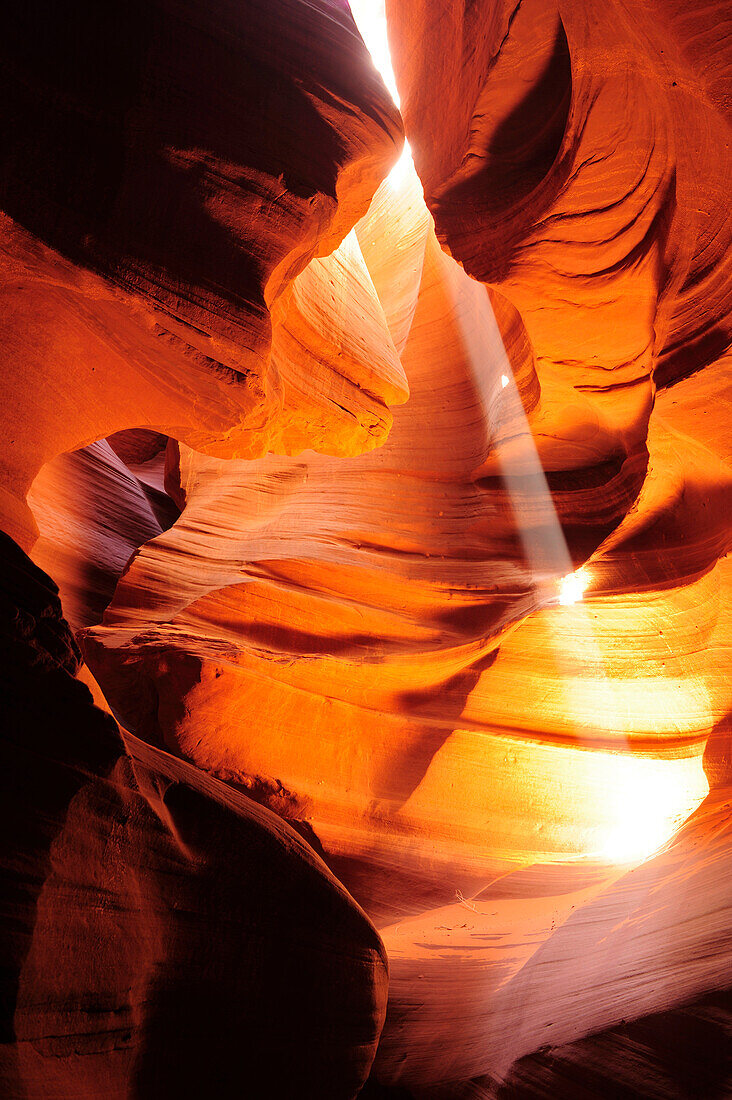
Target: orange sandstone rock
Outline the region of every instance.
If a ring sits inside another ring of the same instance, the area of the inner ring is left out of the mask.
[[[310,378],[306,363],[293,368],[286,354],[271,355],[273,315],[289,311],[279,301],[313,255],[331,253],[361,215],[401,144],[398,113],[373,69],[347,9],[336,2],[221,4],[204,8],[193,3],[100,11],[83,0],[61,14],[33,3],[7,17],[0,49],[0,82],[9,117],[0,164],[3,422],[3,529],[29,546],[35,534],[24,500],[31,483],[45,462],[121,429],[144,427],[166,432],[212,454],[248,456],[265,453],[268,447],[319,444],[332,432],[332,448],[352,451],[381,437],[389,421],[384,405],[406,393],[388,346],[364,368],[363,355],[343,360],[344,375],[332,353]],[[284,442],[300,401],[310,412],[318,391],[318,419],[311,439],[301,424],[294,442]]]
[[[389,1009],[374,1066],[380,1083],[423,1100],[585,1094],[677,1095],[697,1080],[657,1037],[717,1012],[713,1040],[727,1041],[730,958],[730,437],[728,67],[712,9],[665,0],[387,3],[405,127],[420,179],[405,162],[371,195],[398,151],[401,124],[341,5],[159,6],[108,31],[78,8],[73,55],[56,48],[52,18],[32,41],[19,14],[2,49],[4,78],[18,118],[1,169],[6,284],[5,529],[31,542],[26,492],[41,532],[34,553],[56,578],[92,670],[86,680],[129,730],[123,742],[73,678],[75,648],[47,582],[12,548],[10,576],[21,577],[4,610],[16,656],[9,762],[16,848],[8,977],[15,1039],[3,1065],[10,1095],[151,1093],[242,1089],[239,1064],[285,1067],[256,1096],[353,1096],[367,1075],[385,1014],[386,973],[381,941],[334,873],[378,926],[390,960]],[[729,1077],[708,1062],[703,1086],[724,1091]]]

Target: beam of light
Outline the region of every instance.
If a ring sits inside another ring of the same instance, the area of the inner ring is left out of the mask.
[[[370,54],[375,67],[380,74],[397,107],[401,105],[390,54],[384,0],[351,0],[350,6],[355,23]],[[397,190],[404,186],[414,171],[413,162],[409,143],[405,141],[403,152],[387,178],[390,185]]]
[[[582,568],[561,578],[559,582],[559,591],[558,600],[560,605],[565,606],[570,606],[575,604],[581,600],[589,584],[589,576],[586,569]]]
[[[586,747],[592,750],[594,737],[591,723],[596,721],[599,730],[611,731],[624,743],[621,751],[573,752],[575,769],[586,776],[587,801],[599,800],[603,827],[585,831],[579,856],[624,866],[640,863],[658,850],[709,792],[699,755],[671,761],[637,755],[630,738],[644,718],[654,732],[665,722],[676,723],[673,713],[685,700],[663,683],[672,708],[655,709],[659,684],[620,681],[607,672],[591,613],[581,601],[591,578],[587,566],[574,571],[565,538],[486,288],[473,280],[446,254],[441,262],[476,387],[481,394],[487,423],[498,429],[497,416],[511,425],[513,448],[499,440],[493,448],[541,604],[554,608],[548,616],[574,616],[572,624],[557,620],[556,626],[566,628],[553,645],[560,684],[567,696],[565,714],[577,734],[586,729]],[[587,681],[588,665],[599,670],[599,675]],[[515,447],[517,437],[523,444],[518,452]],[[596,781],[601,774],[607,781],[601,785]],[[558,785],[555,797],[565,797]]]
[[[598,856],[610,862],[620,864],[636,864],[656,853],[670,838],[708,793],[708,785],[698,759],[664,760],[619,756],[612,757],[608,769],[608,778],[614,781],[608,796],[616,823],[598,839]]]
[[[374,66],[380,74],[396,105],[401,106],[389,49],[385,8],[385,0],[350,0],[351,13],[361,36],[371,56]]]
[[[400,156],[387,177],[387,183],[395,190],[401,190],[407,183],[415,172],[411,150],[407,141],[405,141],[404,148]]]
[[[497,429],[499,419],[515,425],[513,440],[521,443],[520,469],[507,448],[499,443],[495,449],[503,483],[510,500],[528,564],[534,577],[542,579],[540,587],[545,588],[548,580],[554,586],[560,578],[572,573],[572,561],[558,517],[506,350],[485,286],[474,280],[453,260],[443,253],[440,260],[444,283],[449,294],[460,330],[465,353],[471,365],[474,382],[483,402],[486,423]],[[541,512],[531,520],[526,508],[537,503]],[[495,399],[500,392],[500,413]]]
[[[597,720],[599,727],[626,735],[625,752],[572,752],[574,776],[583,775],[588,799],[601,800],[603,826],[585,839],[582,855],[621,865],[640,863],[659,849],[709,792],[699,756],[669,761],[635,755],[627,735],[637,731],[645,715],[653,730],[663,721],[675,721],[657,696],[669,687],[653,681],[620,681],[607,674],[590,614],[581,602],[591,580],[587,567],[575,570],[486,287],[470,278],[453,259],[441,252],[442,274],[484,407],[486,422],[496,430],[501,422],[511,424],[514,449],[499,442],[494,450],[541,604],[555,608],[552,614],[576,616],[572,636],[579,640],[568,653],[565,637],[558,637],[554,646],[567,698],[566,715],[576,718],[577,729],[586,728],[589,749],[593,739],[587,720]],[[350,0],[353,17],[375,65],[397,106],[401,105],[389,51],[384,0]],[[405,150],[388,177],[388,186],[398,191],[417,178],[409,146],[405,143]],[[601,675],[587,680],[588,663],[601,670]],[[672,708],[677,713],[682,700],[671,690]],[[690,708],[690,721],[698,716],[698,707]]]

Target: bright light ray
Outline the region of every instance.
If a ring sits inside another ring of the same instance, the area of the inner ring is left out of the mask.
[[[355,22],[376,68],[380,74],[396,105],[401,106],[390,54],[385,9],[385,0],[350,0],[350,7]]]
[[[500,377],[501,411],[524,443],[519,473],[499,442],[496,450],[504,485],[508,492],[528,562],[542,589],[552,577],[558,591],[556,602],[567,610],[552,613],[574,616],[574,627],[556,641],[555,654],[567,694],[567,715],[577,710],[574,695],[578,688],[586,702],[584,714],[596,718],[598,727],[625,733],[625,751],[604,754],[607,783],[601,794],[611,823],[600,835],[587,835],[584,856],[623,865],[638,864],[658,850],[709,792],[700,757],[663,761],[635,755],[627,735],[634,731],[639,713],[655,695],[652,680],[647,693],[635,680],[632,685],[616,682],[604,670],[603,654],[594,633],[594,621],[581,599],[591,580],[587,567],[573,571],[570,555],[528,421],[486,289],[446,256],[443,262],[465,348],[474,367],[473,377],[482,394],[487,423],[495,416],[497,381]],[[535,509],[539,501],[541,524],[527,516],[527,503]],[[588,665],[602,670],[600,677],[587,683]],[[567,637],[576,639],[575,650],[567,650]],[[466,298],[472,303],[469,310],[464,309]]]
[[[660,849],[709,791],[699,757],[676,760],[659,760],[635,755],[627,735],[634,731],[639,711],[648,705],[649,696],[640,685],[615,682],[604,670],[603,654],[595,636],[593,619],[581,599],[591,580],[587,567],[574,571],[566,542],[486,288],[471,278],[446,255],[443,262],[445,283],[450,291],[465,350],[473,367],[473,378],[482,395],[487,424],[495,419],[497,407],[513,428],[513,439],[520,438],[523,445],[518,471],[506,447],[499,442],[496,452],[504,486],[508,492],[526,557],[539,586],[547,595],[553,591],[557,614],[574,616],[573,628],[557,640],[555,654],[567,695],[567,715],[577,710],[574,694],[579,690],[586,704],[579,719],[596,718],[598,727],[626,734],[624,751],[603,754],[607,784],[597,796],[603,798],[610,824],[599,833],[592,831],[585,839],[584,857],[625,865],[638,864]],[[602,670],[600,677],[587,682],[588,665]],[[574,650],[567,650],[567,637],[578,640]],[[650,698],[655,695],[650,681]]]
[[[660,849],[708,793],[708,787],[702,768],[688,766],[699,762],[686,760],[656,760],[617,755],[613,759],[615,789],[611,796],[617,809],[615,815],[617,824],[599,840],[599,856],[613,863],[630,864],[641,862]]]
[[[567,575],[560,580],[559,585],[559,604],[563,606],[570,606],[575,604],[581,600],[589,584],[589,577],[585,569],[580,569],[575,572]]]
[[[388,39],[384,0],[352,0],[350,6],[355,22],[371,56],[374,65],[379,72],[397,107],[401,104],[390,55]],[[390,185],[399,190],[406,183],[414,169],[409,143],[405,141],[403,152],[387,178]]]
[[[466,354],[473,367],[473,377],[483,399],[486,421],[489,425],[496,420],[496,381],[500,378],[501,396],[501,417],[517,426],[514,434],[523,444],[521,470],[517,469],[501,445],[495,448],[503,481],[511,502],[529,566],[534,576],[555,582],[572,572],[572,562],[518,389],[515,383],[510,362],[485,286],[470,278],[457,263],[445,255],[442,261],[443,276],[453,304]],[[527,502],[541,502],[541,523],[525,523]]]
[[[610,729],[632,731],[635,715],[628,709],[627,686],[637,696],[643,688],[616,683],[604,672],[599,680],[586,682],[588,662],[601,669],[604,664],[591,617],[581,602],[591,578],[587,567],[575,571],[486,287],[470,278],[456,262],[443,254],[442,262],[445,285],[450,293],[463,341],[484,406],[487,425],[496,418],[496,394],[500,394],[500,418],[514,426],[513,438],[522,440],[521,470],[501,443],[495,448],[502,478],[513,509],[528,564],[543,595],[542,603],[555,602],[576,618],[581,661],[566,652],[566,638],[559,638],[555,649],[567,686],[578,685],[583,698],[588,691],[587,709]],[[605,754],[607,786],[601,796],[606,799],[612,824],[598,837],[588,838],[586,856],[624,865],[639,863],[657,851],[709,792],[700,759],[660,760],[634,756],[629,741],[625,752]],[[374,62],[397,106],[401,104],[389,52],[384,0],[350,0],[354,19]],[[407,143],[403,153],[387,179],[394,189],[402,188],[415,170]],[[568,714],[577,709],[568,697]]]

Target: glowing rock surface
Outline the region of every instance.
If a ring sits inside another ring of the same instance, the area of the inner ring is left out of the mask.
[[[124,81],[59,56],[49,22],[34,53],[22,14],[1,49],[18,124],[2,167],[6,280],[2,526],[58,584],[60,591],[7,539],[5,580],[8,824],[16,848],[7,862],[7,1019],[0,1078],[10,1097],[204,1094],[214,1079],[221,1095],[331,1098],[362,1096],[438,1100],[731,1095],[732,882],[731,659],[732,376],[730,354],[728,63],[715,9],[695,4],[386,0],[393,77],[381,0],[353,2],[353,14],[404,120],[390,100],[342,3],[157,6],[132,29],[98,24],[79,6],[74,49],[124,64]],[[72,156],[82,137],[94,153],[85,174]]]

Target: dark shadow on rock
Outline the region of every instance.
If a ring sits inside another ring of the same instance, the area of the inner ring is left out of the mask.
[[[421,783],[433,758],[450,736],[455,728],[459,728],[459,721],[468,698],[484,670],[491,667],[498,655],[498,646],[465,669],[428,692],[404,692],[399,695],[397,703],[398,712],[407,716],[412,720],[415,730],[403,752],[392,754],[381,775],[374,777],[373,788],[375,797],[392,803],[395,810],[404,804]],[[427,720],[420,726],[420,719],[424,716]]]
[[[505,1084],[496,1093],[496,1100],[584,1100],[590,1097],[607,1100],[728,1100],[732,1093],[732,989],[724,989],[705,995],[673,1010],[650,1015],[557,1048],[539,1051],[514,1063]]]

